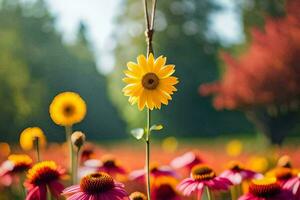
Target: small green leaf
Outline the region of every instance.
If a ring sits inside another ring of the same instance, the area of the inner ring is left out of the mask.
[[[131,130],[131,135],[137,139],[138,140],[142,139],[144,135],[144,133],[145,133],[143,128],[138,128]]]
[[[152,125],[150,129],[150,131],[158,131],[163,129],[163,125],[159,125],[161,124],[157,125]]]

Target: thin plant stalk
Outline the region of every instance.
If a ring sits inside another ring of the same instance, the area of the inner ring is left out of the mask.
[[[150,133],[151,116],[151,111],[148,107],[147,112],[147,125],[146,134],[147,132],[146,141],[146,171],[147,187],[147,194],[148,200],[151,200],[151,196],[150,179],[150,137],[151,131]]]
[[[148,5],[148,0],[144,0],[144,10],[145,16],[146,30],[145,32],[147,44],[147,56],[148,58],[151,53],[153,54],[153,48],[152,43],[154,32],[154,27],[155,13],[157,2],[157,0],[152,0],[152,7],[151,16],[149,16]],[[151,130],[150,132],[151,120],[151,111],[148,107],[147,112],[147,121],[146,134],[147,132],[146,139],[146,165],[147,193],[148,200],[151,200],[150,171],[150,138]]]
[[[38,162],[40,162],[40,150],[39,145],[40,147],[39,142],[39,137],[35,137],[34,139],[34,143],[36,154],[37,163]]]
[[[47,187],[47,200],[52,200],[52,197],[49,187]]]
[[[235,186],[234,186],[230,189],[231,195],[231,199],[233,200],[237,200],[238,196],[237,195],[237,191]]]
[[[66,136],[66,140],[68,144],[69,148],[69,153],[70,159],[69,168],[71,176],[71,184],[73,184],[74,176],[74,153],[72,144],[71,140],[72,128],[71,126],[66,126],[65,128]]]
[[[212,197],[212,195],[210,190],[207,186],[206,188],[207,198],[209,200],[213,200]]]
[[[77,148],[75,161],[74,174],[73,184],[77,184],[78,170],[79,156],[80,148]]]
[[[23,184],[25,179],[24,175],[25,176],[24,174],[20,174],[19,176],[20,180],[19,178],[19,184],[22,196],[23,200],[24,199],[26,198],[26,192]]]

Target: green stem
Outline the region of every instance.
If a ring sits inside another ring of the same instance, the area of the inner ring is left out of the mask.
[[[77,184],[78,170],[78,165],[79,157],[79,153],[80,149],[78,148],[76,152],[75,162],[74,171],[73,184]]]
[[[148,200],[151,200],[151,196],[150,179],[150,132],[151,116],[151,112],[149,108],[147,110],[147,125],[146,134],[147,132],[146,141],[146,171],[147,187],[147,194]]]
[[[65,127],[66,135],[66,140],[68,144],[69,148],[69,152],[70,158],[69,168],[71,176],[71,184],[73,184],[74,176],[74,153],[72,144],[71,140],[72,128],[71,126],[67,126]]]
[[[208,200],[212,200],[212,195],[209,188],[207,186],[206,188],[207,198]]]
[[[47,200],[53,200],[53,198],[51,194],[51,192],[48,186],[47,188]]]
[[[237,195],[236,188],[234,185],[233,188],[232,186],[230,190],[231,194],[231,199],[233,200],[237,200]]]
[[[25,189],[23,185],[25,179],[23,174],[20,174],[19,179],[20,188],[23,200],[24,199],[26,198],[26,193]]]
[[[39,141],[39,137],[35,137],[34,140],[34,144],[36,152],[36,154],[37,158],[36,158],[38,163],[39,161],[40,163],[40,156]]]

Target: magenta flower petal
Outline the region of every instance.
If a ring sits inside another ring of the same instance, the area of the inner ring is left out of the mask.
[[[26,197],[26,200],[36,199],[38,196],[38,191],[39,189],[37,185],[36,187],[35,187],[28,191],[28,193]]]
[[[63,190],[62,193],[63,196],[67,195],[68,196],[78,192],[80,192],[80,186],[78,185],[74,185],[72,186],[71,186]]]
[[[49,185],[50,190],[53,196],[57,198],[57,196],[58,198],[64,189],[64,186],[60,183],[57,181],[52,181]]]

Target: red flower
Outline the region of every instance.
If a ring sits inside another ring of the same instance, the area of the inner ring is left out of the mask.
[[[27,179],[25,183],[25,187],[27,188],[28,192],[26,198],[26,200],[37,200],[35,199],[43,200],[47,200],[47,187],[49,188],[52,195],[57,199],[64,188],[64,186],[58,181],[61,179],[65,172],[66,171],[56,165],[56,163],[52,161],[45,161],[36,164],[28,171],[27,175]]]
[[[295,106],[295,102],[298,102],[300,94],[300,56],[300,16],[299,12],[300,8],[300,4],[298,0],[289,0],[287,6],[287,16],[280,19],[274,19],[270,18],[266,19],[264,31],[256,29],[252,29],[252,40],[247,51],[238,58],[234,58],[228,54],[224,53],[222,57],[226,65],[226,70],[221,80],[211,84],[205,84],[200,86],[200,94],[205,95],[214,94],[214,106],[218,109],[229,109],[244,108],[256,106],[263,106],[271,104],[283,104],[291,107]]]

